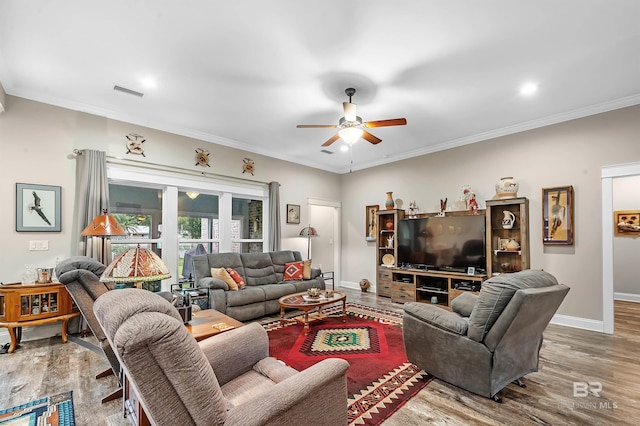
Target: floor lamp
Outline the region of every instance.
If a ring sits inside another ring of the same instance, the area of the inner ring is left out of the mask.
[[[300,237],[306,237],[308,241],[308,250],[307,259],[310,259],[310,241],[312,237],[317,237],[319,236],[315,228],[314,228],[309,225],[301,230],[299,234]]]
[[[171,277],[170,271],[158,255],[151,250],[146,248],[141,248],[139,244],[134,248],[131,248],[122,253],[108,265],[100,278],[100,282],[127,283],[134,283],[136,288],[142,288],[143,283],[163,280]]]
[[[81,232],[80,236],[95,237],[99,237],[101,240],[101,250],[98,260],[105,265],[108,265],[110,261],[110,257],[107,252],[107,244],[106,239],[111,236],[121,235],[122,236],[127,235],[127,233],[117,221],[114,217],[108,214],[108,210],[104,208],[103,214],[96,216],[86,228]]]

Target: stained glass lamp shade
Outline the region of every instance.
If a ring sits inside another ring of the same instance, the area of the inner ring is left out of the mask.
[[[135,283],[137,288],[141,288],[143,283],[167,279],[171,277],[169,270],[160,258],[151,249],[141,248],[139,244],[136,248],[131,248],[118,256],[105,270],[100,279],[101,282],[131,283]]]

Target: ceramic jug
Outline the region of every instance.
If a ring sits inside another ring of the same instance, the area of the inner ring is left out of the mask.
[[[512,229],[514,225],[516,220],[515,216],[511,211],[505,210],[503,212],[502,227],[505,229]]]

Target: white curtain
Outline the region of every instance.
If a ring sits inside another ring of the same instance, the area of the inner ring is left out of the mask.
[[[107,265],[111,260],[110,244],[107,238],[105,246],[106,257],[103,257],[103,242],[101,237],[83,237],[79,235],[91,221],[109,207],[109,198],[106,159],[106,152],[86,149],[77,151],[76,162],[76,182],[74,222],[72,242],[77,246],[77,254],[92,257],[100,261],[105,258]]]
[[[273,181],[269,183],[269,204],[270,208],[269,217],[269,224],[268,247],[269,251],[277,251],[281,250],[281,228],[280,205],[279,189],[280,185],[278,182]]]

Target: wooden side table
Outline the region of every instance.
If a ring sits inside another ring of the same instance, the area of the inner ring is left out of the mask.
[[[22,327],[27,326],[35,326],[62,321],[62,330],[61,334],[63,343],[67,342],[68,323],[69,319],[80,316],[80,312],[74,306],[71,298],[64,285],[60,283],[53,283],[29,285],[23,285],[19,283],[0,286],[0,326],[8,329],[11,341],[8,353],[12,353],[20,342]]]

